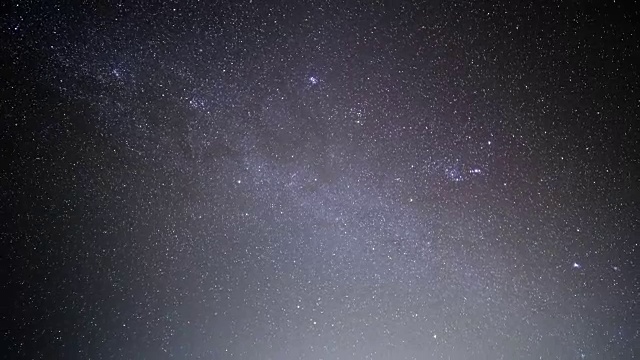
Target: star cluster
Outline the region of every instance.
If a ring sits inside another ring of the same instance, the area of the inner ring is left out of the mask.
[[[638,252],[640,156],[640,95],[634,61],[640,53],[635,10],[608,1],[586,8],[576,3],[315,1],[242,1],[123,2],[72,6],[50,2],[13,2],[1,18],[4,86],[1,90],[3,162],[9,165],[2,175],[6,290],[10,297],[2,343],[8,358],[187,359],[630,359],[640,355]]]

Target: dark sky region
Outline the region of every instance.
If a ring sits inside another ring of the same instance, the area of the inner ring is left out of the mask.
[[[92,2],[18,1],[3,3],[0,18],[0,93],[2,168],[0,175],[3,298],[1,349],[3,359],[191,359],[299,360],[640,359],[640,278],[637,264],[640,232],[640,37],[638,4],[622,1],[305,1],[221,0]]]

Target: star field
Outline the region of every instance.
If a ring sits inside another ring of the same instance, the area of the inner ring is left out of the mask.
[[[3,163],[8,165],[2,173],[4,292],[2,348],[7,359],[233,359],[312,360],[343,359],[632,359],[640,355],[638,244],[640,229],[640,91],[635,64],[640,56],[637,9],[614,1],[587,5],[570,2],[510,3],[488,2],[244,1],[112,2],[74,6],[49,2],[12,2],[2,14],[2,123]]]

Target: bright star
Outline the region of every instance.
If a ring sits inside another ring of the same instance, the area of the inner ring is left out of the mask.
[[[577,268],[577,269],[581,268],[581,265],[576,262],[574,262],[572,266],[573,268]]]
[[[312,76],[308,78],[309,82],[313,85],[317,84],[319,81],[317,77],[313,76]]]

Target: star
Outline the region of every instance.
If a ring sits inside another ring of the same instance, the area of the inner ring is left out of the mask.
[[[112,68],[111,74],[117,78],[120,79],[122,76],[120,69],[116,68],[114,68],[113,70]]]

